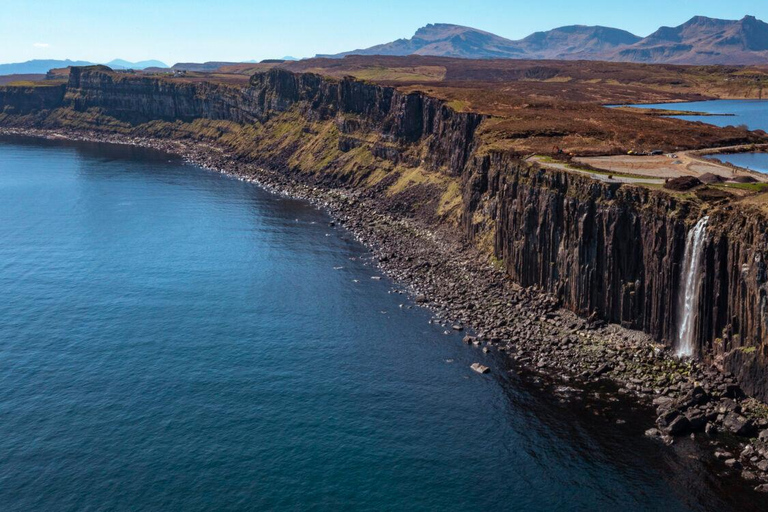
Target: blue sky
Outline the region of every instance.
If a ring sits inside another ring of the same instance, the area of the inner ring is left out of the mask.
[[[154,58],[168,62],[218,60],[239,61],[286,56],[307,57],[319,53],[333,53],[372,45],[412,35],[416,29],[428,23],[441,22],[472,26],[513,39],[521,38],[532,32],[569,24],[607,25],[625,29],[642,36],[647,35],[661,25],[677,25],[696,15],[737,19],[748,13],[768,22],[768,0],[648,0],[632,2],[609,0],[422,0],[362,1],[332,0],[138,0],[4,0],[0,22],[0,62],[17,62],[31,59],[68,58],[101,62],[121,57],[133,61]]]

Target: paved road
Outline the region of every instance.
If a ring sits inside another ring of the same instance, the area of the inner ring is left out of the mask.
[[[538,156],[528,157],[527,161],[536,163],[546,168],[556,169],[586,175],[596,180],[608,183],[646,184],[653,185],[662,185],[665,180],[654,178],[639,178],[619,176],[610,177],[606,174],[593,173],[589,171],[577,169],[563,163],[547,161]]]

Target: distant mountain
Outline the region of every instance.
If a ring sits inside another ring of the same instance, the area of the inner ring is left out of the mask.
[[[230,66],[240,64],[235,62],[223,62],[211,61],[213,62],[197,63],[178,63],[173,65],[171,69],[178,71],[207,72],[212,72],[217,70],[223,66]]]
[[[129,69],[140,70],[148,68],[170,68],[167,64],[157,60],[148,60],[136,62],[131,62],[121,59],[115,59],[105,64],[113,69]]]
[[[0,75],[25,74],[45,74],[52,69],[57,69],[75,66],[87,66],[96,64],[90,61],[74,60],[68,60],[33,60],[21,63],[0,64]],[[156,60],[150,60],[138,62],[131,62],[120,59],[116,59],[105,64],[115,70],[134,69],[139,70],[149,68],[169,68],[166,64]]]
[[[715,19],[698,16],[677,27],[662,27],[645,39],[620,29],[597,26],[568,26],[533,34],[521,40],[511,40],[473,28],[448,24],[431,24],[419,29],[411,39],[402,39],[368,48],[332,55],[317,55],[321,57],[339,58],[349,55],[426,55],[480,59],[500,58],[627,61],[631,62],[693,64],[768,64],[768,25],[750,15],[738,21]]]
[[[448,24],[430,24],[419,29],[411,39],[400,39],[393,42],[379,45],[366,49],[362,49],[335,55],[324,55],[328,57],[342,57],[348,55],[387,55],[391,56],[416,55],[429,55],[466,58],[526,58],[525,52],[515,42],[487,32],[468,27]]]
[[[0,75],[25,74],[46,74],[50,69],[63,68],[71,66],[83,66],[92,65],[93,63],[86,61],[58,60],[33,60],[21,63],[0,64]]]
[[[567,26],[544,32],[537,32],[517,42],[531,58],[540,59],[588,59],[601,56],[616,49],[638,43],[642,38],[623,30],[599,26]]]
[[[663,27],[637,43],[615,53],[610,60],[639,62],[693,64],[749,64],[768,63],[768,24],[749,16],[737,21],[714,19],[698,16],[677,27]]]

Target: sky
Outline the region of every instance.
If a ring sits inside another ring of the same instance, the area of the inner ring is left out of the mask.
[[[533,32],[571,24],[602,25],[625,29],[641,36],[648,35],[662,25],[676,26],[696,15],[733,19],[749,14],[768,22],[768,0],[648,0],[629,2],[613,0],[399,0],[384,1],[316,0],[57,0],[0,0],[3,5],[0,20],[0,63],[19,62],[34,59],[67,59],[106,62],[116,58],[132,61],[159,59],[170,65],[179,62],[228,61],[236,62],[288,56],[311,57],[318,53],[336,53],[409,37],[420,27],[430,23],[454,23],[484,30],[512,39],[519,39]]]

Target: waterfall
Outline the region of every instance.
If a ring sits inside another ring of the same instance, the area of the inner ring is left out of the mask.
[[[684,259],[682,270],[680,291],[678,295],[677,316],[678,326],[677,347],[677,355],[684,357],[692,357],[694,352],[694,336],[696,315],[698,308],[702,275],[700,265],[703,252],[703,245],[706,233],[706,227],[709,217],[702,217],[688,233],[686,241]]]

